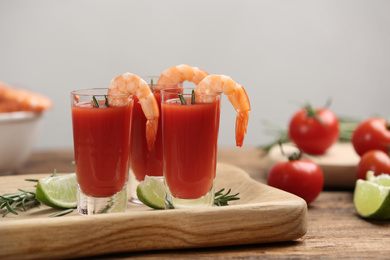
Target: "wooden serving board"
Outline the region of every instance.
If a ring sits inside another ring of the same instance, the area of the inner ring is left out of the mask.
[[[8,213],[4,218],[0,218],[0,259],[37,259],[70,258],[93,256],[114,253],[152,250],[209,247],[263,243],[295,240],[305,235],[307,228],[307,204],[300,198],[291,194],[254,181],[243,170],[231,165],[219,163],[217,167],[216,189],[225,188],[231,188],[233,193],[239,192],[240,200],[232,202],[230,206],[190,209],[158,210],[150,209],[143,205],[129,204],[126,212],[88,216],[79,216],[75,211],[69,215],[53,218],[47,217],[58,210],[43,206],[30,209],[26,212],[20,211],[18,216]],[[16,192],[16,188],[33,189],[34,183],[24,181],[25,178],[42,178],[50,174],[25,175],[0,177],[0,194]]]
[[[336,143],[331,147],[329,148],[325,154],[318,156],[309,156],[308,158],[320,166],[324,175],[324,186],[328,188],[340,188],[353,189],[356,182],[356,167],[359,162],[360,158],[356,153],[351,143]],[[279,146],[277,145],[272,148],[269,153],[269,169],[276,163],[282,161],[287,161],[287,157],[282,154]],[[286,154],[288,154],[298,150],[293,146],[284,144],[283,149]]]

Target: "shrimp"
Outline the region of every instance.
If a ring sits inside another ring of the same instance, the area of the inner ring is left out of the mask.
[[[164,71],[159,78],[157,84],[158,84],[181,83],[185,81],[189,81],[192,82],[197,85],[197,84],[205,78],[208,74],[208,73],[197,67],[190,66],[190,65],[181,64],[181,65],[174,66]]]
[[[209,75],[198,84],[195,90],[196,94],[223,93],[228,96],[230,102],[233,106],[237,112],[236,121],[236,145],[240,147],[243,145],[244,138],[247,131],[247,126],[249,118],[250,104],[249,99],[245,90],[242,86],[238,84],[229,77],[224,75]],[[202,96],[199,96],[196,102],[205,102],[201,100]]]
[[[117,77],[112,80],[109,87],[107,100],[109,105],[114,106],[121,106],[125,104],[127,98],[123,97],[115,97],[109,95],[116,94],[128,94],[128,96],[133,95],[137,97],[147,120],[146,125],[146,137],[149,150],[152,150],[156,136],[158,127],[159,110],[158,105],[155,98],[148,85],[144,80],[136,75],[129,73],[125,73]]]
[[[0,102],[2,105],[2,112],[24,111],[41,112],[45,110],[48,110],[52,108],[52,101],[48,98],[39,94],[25,90],[10,87],[5,84],[0,82]]]

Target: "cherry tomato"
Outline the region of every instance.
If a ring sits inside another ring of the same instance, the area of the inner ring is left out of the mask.
[[[370,150],[361,156],[360,162],[357,166],[356,171],[357,175],[357,179],[366,179],[366,175],[367,171],[373,171],[376,176],[382,174],[382,173],[386,173],[390,174],[390,159],[389,155],[381,150]]]
[[[309,106],[308,106],[296,112],[291,119],[289,126],[289,139],[293,142],[304,152],[308,154],[315,155],[324,154],[328,148],[332,146],[338,139],[339,135],[339,121],[335,114],[330,110],[326,108],[318,109],[315,110]]]
[[[320,167],[309,159],[290,156],[288,162],[279,162],[274,165],[269,172],[267,182],[270,186],[289,192],[298,196],[305,200],[308,205],[317,198],[323,188],[324,180],[323,173]]]
[[[361,156],[370,150],[381,150],[387,153],[390,146],[390,126],[388,122],[384,119],[380,118],[371,118],[360,123],[356,128],[352,136],[352,140],[351,141],[356,152],[360,156]]]

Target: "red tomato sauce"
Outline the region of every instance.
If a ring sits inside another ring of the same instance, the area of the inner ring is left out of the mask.
[[[138,181],[143,181],[146,175],[151,176],[163,176],[163,163],[162,140],[161,113],[158,122],[158,129],[152,152],[148,150],[145,133],[146,129],[146,118],[142,110],[141,106],[138,102],[138,98],[134,97],[133,120],[131,138],[130,157],[130,165]],[[161,92],[154,92],[154,95],[158,104],[160,112],[161,110]]]
[[[128,179],[130,142],[130,135],[132,111],[132,101],[128,105],[121,107],[108,107],[102,106],[99,108],[93,107],[91,103],[81,103],[72,107],[72,115],[77,179],[82,191],[88,196],[101,197],[109,197],[121,191]]]
[[[215,177],[217,154],[217,146],[219,126],[220,105],[220,101],[212,103],[197,103],[190,105],[182,105],[176,102],[172,102],[168,101],[162,103],[164,155],[164,176],[170,191],[175,198],[188,199],[194,199],[199,198],[205,195],[209,192]]]

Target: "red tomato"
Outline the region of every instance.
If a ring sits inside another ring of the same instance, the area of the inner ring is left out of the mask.
[[[352,137],[352,143],[355,150],[358,155],[361,156],[370,150],[381,150],[387,153],[390,146],[390,126],[385,119],[379,118],[371,118],[360,123],[355,130]]]
[[[272,167],[268,175],[268,185],[291,193],[296,195],[304,199],[308,205],[317,198],[323,188],[324,180],[323,173],[320,167],[309,159],[301,158],[303,159],[292,159],[290,158],[288,162],[279,162]]]
[[[337,141],[339,136],[339,123],[338,119],[334,113],[328,109],[325,108],[313,110],[309,105],[305,108],[301,109],[293,115],[289,125],[289,139],[293,142],[305,153],[313,155],[319,155],[325,153],[327,149]]]
[[[382,174],[382,173],[386,173],[390,174],[390,158],[388,154],[380,150],[370,150],[361,156],[360,162],[357,166],[356,170],[357,174],[357,179],[366,179],[366,175],[367,171],[372,171],[374,172],[376,176]]]

